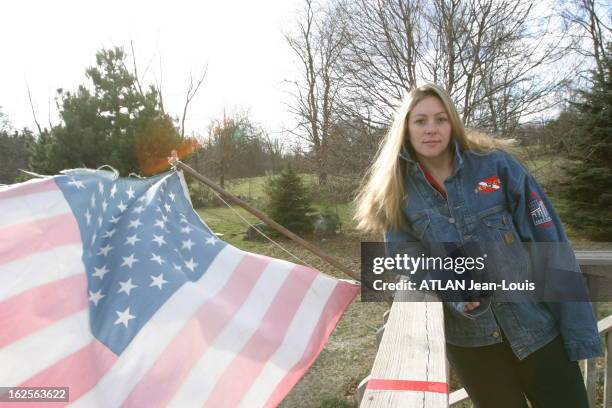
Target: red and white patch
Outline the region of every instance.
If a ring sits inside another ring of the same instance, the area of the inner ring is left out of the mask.
[[[479,182],[477,188],[479,193],[489,193],[497,191],[501,189],[501,183],[500,179],[496,176],[491,176]]]

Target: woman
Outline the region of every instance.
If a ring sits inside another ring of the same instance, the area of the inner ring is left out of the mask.
[[[394,252],[394,244],[409,243],[419,246],[425,254],[435,253],[442,243],[484,243],[496,246],[486,266],[494,271],[511,271],[512,267],[554,264],[555,260],[544,251],[536,255],[525,250],[522,243],[556,243],[567,248],[560,257],[575,263],[575,258],[559,219],[546,196],[529,172],[492,139],[484,136],[467,136],[456,110],[447,93],[436,85],[428,84],[411,90],[402,104],[358,195],[356,217],[360,229],[370,232],[383,232],[389,250]],[[577,360],[601,355],[601,346],[590,302],[499,302],[494,296],[468,302],[444,302],[447,357],[476,407],[526,407],[525,396],[535,408],[589,407]]]

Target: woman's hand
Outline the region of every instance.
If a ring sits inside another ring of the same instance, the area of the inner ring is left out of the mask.
[[[475,309],[480,306],[480,302],[479,301],[476,301],[472,302],[467,302],[464,308],[464,311],[469,312],[473,311]]]

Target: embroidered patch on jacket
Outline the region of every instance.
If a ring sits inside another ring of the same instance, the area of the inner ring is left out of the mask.
[[[497,191],[501,188],[501,183],[500,179],[496,176],[491,176],[479,182],[477,189],[479,193],[489,193]]]
[[[543,202],[539,196],[536,192],[531,192],[531,199],[528,204],[528,206],[531,216],[533,222],[536,227],[543,228],[552,225],[552,220],[546,207]]]

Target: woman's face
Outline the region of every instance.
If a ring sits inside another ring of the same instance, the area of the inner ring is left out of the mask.
[[[409,114],[408,123],[409,140],[418,157],[427,159],[436,158],[446,153],[451,137],[451,125],[443,104],[437,97],[432,96],[428,96],[416,104]]]

